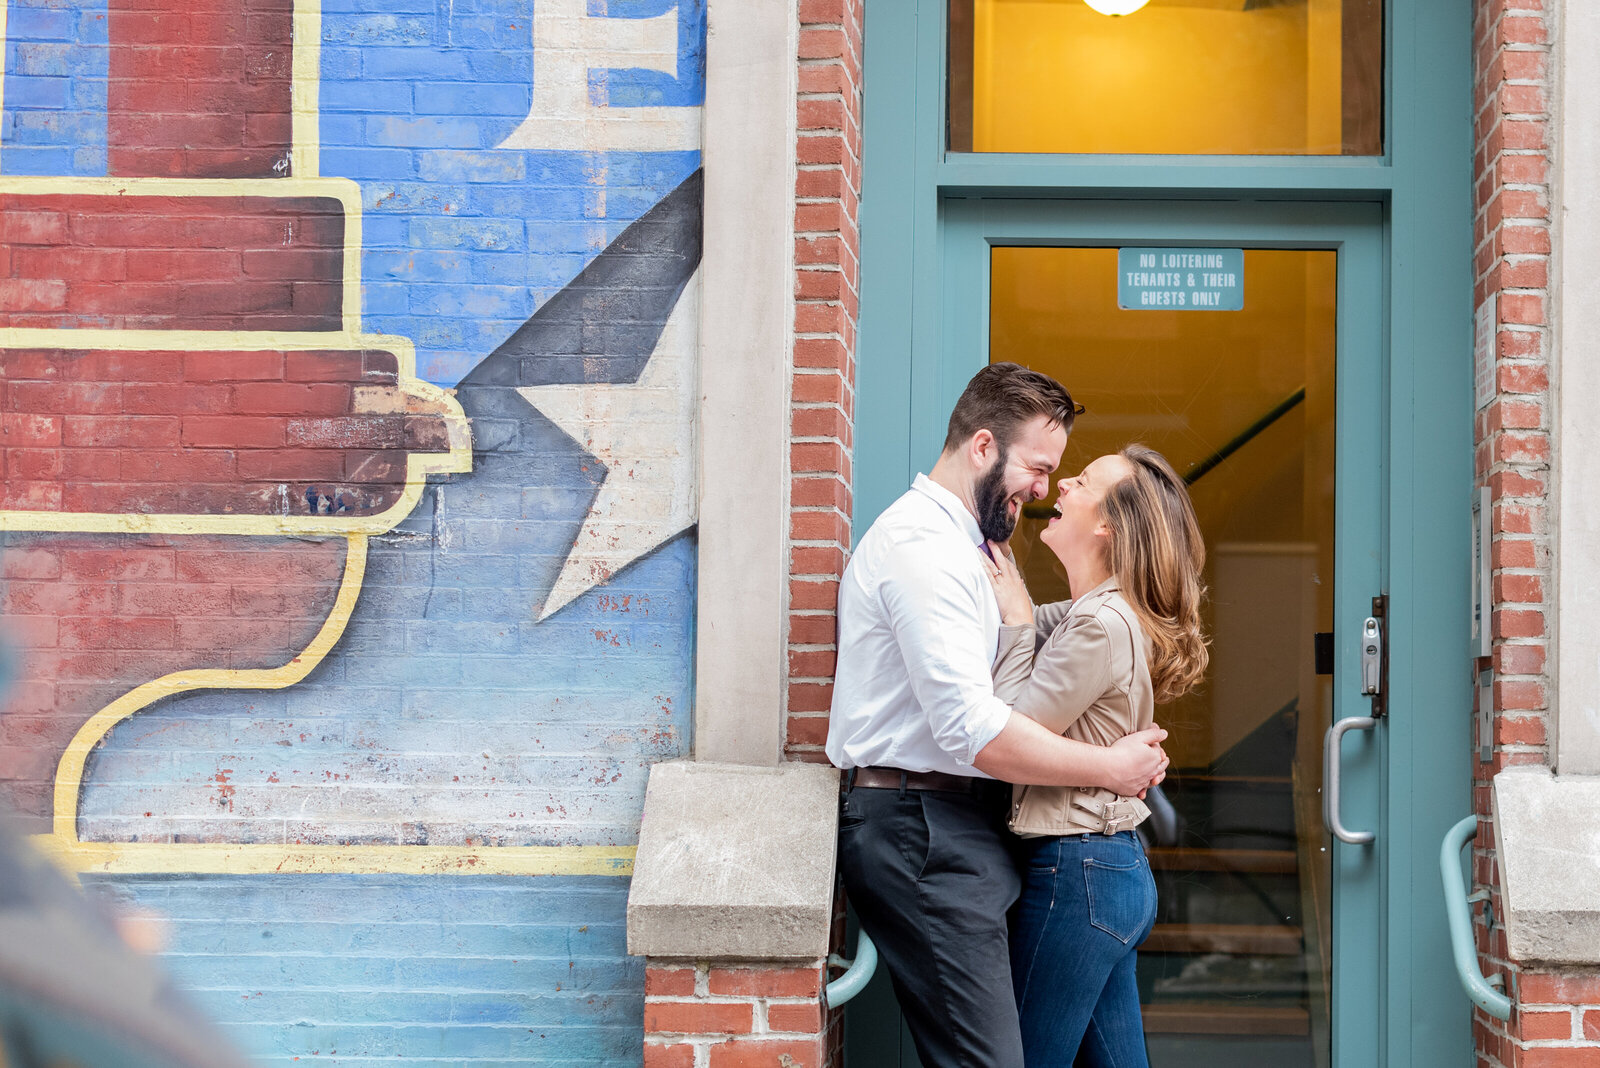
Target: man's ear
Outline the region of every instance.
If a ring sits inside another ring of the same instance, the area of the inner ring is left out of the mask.
[[[969,452],[975,466],[982,468],[988,466],[996,452],[996,443],[993,433],[986,429],[979,429],[973,436],[969,443]]]

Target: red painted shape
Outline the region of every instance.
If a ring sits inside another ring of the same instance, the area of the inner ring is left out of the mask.
[[[371,515],[393,506],[404,490],[408,454],[449,451],[443,407],[403,394],[398,385],[398,357],[384,350],[256,351],[132,351],[0,349],[0,394],[6,418],[0,424],[0,509],[124,514],[299,515],[320,514]]]
[[[292,0],[109,0],[108,171],[113,176],[176,176],[209,178],[284,177],[291,167]]]
[[[9,250],[9,273],[0,280],[0,326],[62,328],[337,330],[341,325],[344,230],[343,206],[337,199],[317,197],[200,197],[0,194],[0,244]]]
[[[254,537],[10,534],[0,535],[0,636],[14,653],[19,675],[0,702],[0,808],[24,834],[50,830],[54,773],[66,745],[92,714],[134,687],[173,671],[195,668],[272,668],[287,662],[307,646],[330,614],[342,579],[347,543],[339,537],[320,541]]]

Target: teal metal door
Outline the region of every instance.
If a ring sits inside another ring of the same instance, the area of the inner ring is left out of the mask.
[[[950,407],[971,375],[990,359],[1019,359],[1057,374],[1090,409],[1073,434],[1098,451],[1154,432],[1180,472],[1199,472],[1191,492],[1206,495],[1222,540],[1212,545],[1217,665],[1227,660],[1232,677],[1212,679],[1206,713],[1193,704],[1157,711],[1187,750],[1169,785],[1183,831],[1151,852],[1164,902],[1156,933],[1141,952],[1141,989],[1153,1066],[1457,1064],[1470,1046],[1466,1011],[1423,976],[1447,974],[1448,956],[1433,889],[1413,871],[1412,848],[1463,789],[1437,750],[1450,702],[1422,700],[1410,681],[1437,671],[1441,638],[1460,626],[1440,613],[1453,597],[1415,596],[1417,573],[1392,574],[1396,555],[1412,558],[1419,528],[1430,528],[1438,554],[1465,554],[1443,517],[1429,512],[1449,486],[1420,480],[1416,454],[1399,456],[1430,423],[1459,414],[1452,381],[1416,387],[1413,367],[1394,367],[1387,300],[1388,228],[1381,203],[1233,203],[945,198],[940,207],[937,310],[912,318],[912,357],[893,401],[906,420],[900,445],[879,451],[865,434],[857,464],[865,487],[903,485],[937,457]],[[1108,310],[1120,250],[1244,250],[1244,312]],[[1369,730],[1349,730],[1329,766],[1343,789],[1336,823],[1373,834],[1370,844],[1351,844],[1325,833],[1322,754],[1329,724],[1374,712],[1362,675],[1363,624],[1389,594],[1386,699],[1392,713]],[[853,1065],[918,1063],[883,978],[847,1010],[847,1055]],[[1302,451],[1302,530],[1296,535],[1271,518],[1274,464],[1295,447]],[[1326,293],[1291,312],[1308,323],[1306,347],[1274,352],[1271,301],[1294,289]],[[1216,374],[1233,374],[1229,347],[1252,346],[1264,401],[1252,410],[1247,391],[1217,387]],[[1305,588],[1306,611],[1261,621],[1284,606],[1272,586]],[[1265,473],[1251,497],[1221,486],[1249,465]],[[1298,685],[1279,708],[1260,680],[1276,671]],[[1297,390],[1273,368],[1301,359],[1310,373]],[[888,500],[861,500],[858,532]],[[1029,583],[1049,585],[1048,562],[1032,559]],[[1283,275],[1301,271],[1322,281],[1283,286]],[[1062,475],[1085,460],[1070,441]],[[863,411],[881,399],[863,389]],[[1281,662],[1299,656],[1298,674]]]

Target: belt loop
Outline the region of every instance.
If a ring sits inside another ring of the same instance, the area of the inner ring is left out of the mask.
[[[851,767],[845,771],[845,793],[853,792],[857,771],[857,767]]]
[[[899,799],[904,800],[906,796],[908,776],[907,771],[901,770],[899,776]]]

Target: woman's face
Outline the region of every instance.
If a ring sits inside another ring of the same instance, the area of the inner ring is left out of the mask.
[[[1081,556],[1085,549],[1103,554],[1110,532],[1101,513],[1102,502],[1112,487],[1132,473],[1132,465],[1120,455],[1110,454],[1094,459],[1079,475],[1058,481],[1057,516],[1049,521],[1040,538],[1066,564],[1070,557]]]

